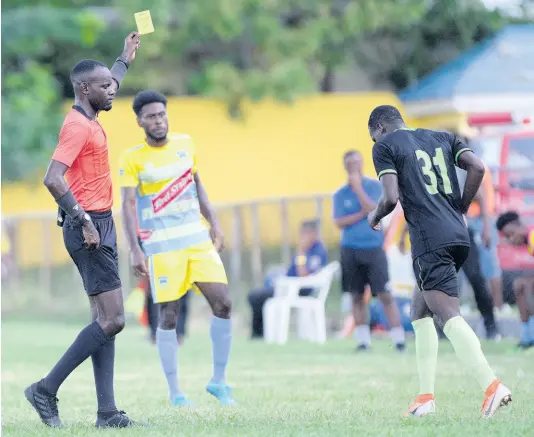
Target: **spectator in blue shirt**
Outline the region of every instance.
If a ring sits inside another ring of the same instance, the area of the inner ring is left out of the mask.
[[[353,295],[353,311],[355,327],[355,336],[358,343],[358,350],[368,350],[371,345],[370,327],[367,321],[367,308],[363,298],[366,285],[369,284],[373,295],[378,297],[382,303],[388,320],[391,327],[390,334],[394,343],[398,350],[404,350],[405,344],[405,338],[398,309],[388,288],[389,279],[387,258],[383,248],[384,236],[382,232],[375,231],[368,225],[367,216],[375,207],[382,193],[381,185],[378,181],[362,176],[362,157],[359,151],[351,150],[344,154],[344,164],[347,174],[348,182],[334,194],[333,203],[333,215],[335,223],[342,230],[341,250],[342,290]]]
[[[319,238],[319,222],[315,220],[303,222],[300,229],[299,238],[297,245],[297,251],[287,272],[286,275],[292,277],[300,277],[309,275],[318,271],[327,264],[327,252],[326,248]],[[263,338],[263,317],[262,310],[266,301],[274,296],[274,289],[271,285],[263,288],[251,291],[248,296],[248,300],[252,310],[252,339]],[[313,291],[309,289],[302,289],[299,294],[306,297]]]

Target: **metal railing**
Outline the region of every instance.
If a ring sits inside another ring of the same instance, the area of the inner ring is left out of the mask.
[[[231,284],[261,284],[267,267],[274,264],[289,265],[296,241],[300,224],[305,219],[320,218],[322,239],[330,246],[338,242],[339,234],[331,219],[331,194],[323,194],[259,199],[251,202],[239,202],[215,204],[219,222],[225,235],[227,248],[222,255]],[[6,287],[6,291],[53,298],[62,287],[83,289],[77,270],[65,250],[60,228],[56,226],[56,211],[43,211],[2,216],[2,222],[10,242],[11,251],[3,257],[7,269],[1,280]],[[121,274],[125,290],[132,289],[134,278],[130,276],[129,258],[119,211],[114,211],[117,228]]]

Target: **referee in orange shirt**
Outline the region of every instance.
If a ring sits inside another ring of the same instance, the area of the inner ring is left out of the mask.
[[[58,223],[63,229],[65,246],[81,275],[84,287],[89,297],[93,322],[84,328],[73,343],[46,377],[26,388],[25,395],[44,423],[50,426],[62,426],[58,411],[56,394],[61,385],[73,370],[91,356],[92,360],[98,401],[96,427],[128,427],[134,424],[125,413],[116,408],[114,397],[114,376],[115,335],[122,331],[125,323],[121,285],[118,269],[116,233],[111,211],[112,205],[112,187],[106,135],[97,118],[100,111],[110,111],[116,93],[140,44],[139,33],[133,32],[126,37],[123,51],[110,70],[102,63],[92,60],[83,60],[74,66],[70,76],[75,95],[75,104],[65,118],[59,137],[59,143],[53,155],[43,182],[59,205]]]

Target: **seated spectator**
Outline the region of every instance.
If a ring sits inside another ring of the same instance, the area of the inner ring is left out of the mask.
[[[534,346],[534,272],[525,272],[525,275],[515,279],[513,286],[522,324],[520,342],[518,347],[522,349],[527,349]],[[528,228],[521,220],[519,216],[516,212],[506,212],[499,217],[496,224],[497,229],[502,233],[511,244],[521,247],[525,247],[530,255],[534,257],[534,226]]]
[[[327,264],[327,253],[326,248],[319,238],[319,222],[315,220],[303,222],[300,229],[299,238],[297,245],[297,251],[287,272],[286,275],[290,277],[301,277],[310,275],[318,271]],[[251,291],[248,296],[248,300],[252,310],[252,338],[255,339],[263,338],[263,307],[266,301],[274,296],[274,288],[272,284],[268,284],[269,286]],[[299,295],[304,296],[308,295],[313,291],[310,289],[301,289]]]

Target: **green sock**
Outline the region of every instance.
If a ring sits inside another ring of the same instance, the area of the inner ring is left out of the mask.
[[[448,320],[444,327],[444,333],[451,342],[458,357],[476,378],[483,391],[485,391],[488,387],[496,378],[494,373],[488,363],[481,349],[480,341],[474,332],[464,319],[459,315]]]
[[[416,355],[420,387],[419,394],[434,394],[435,376],[437,363],[438,343],[438,337],[432,317],[425,318],[416,320],[412,322],[415,333],[415,341]]]

